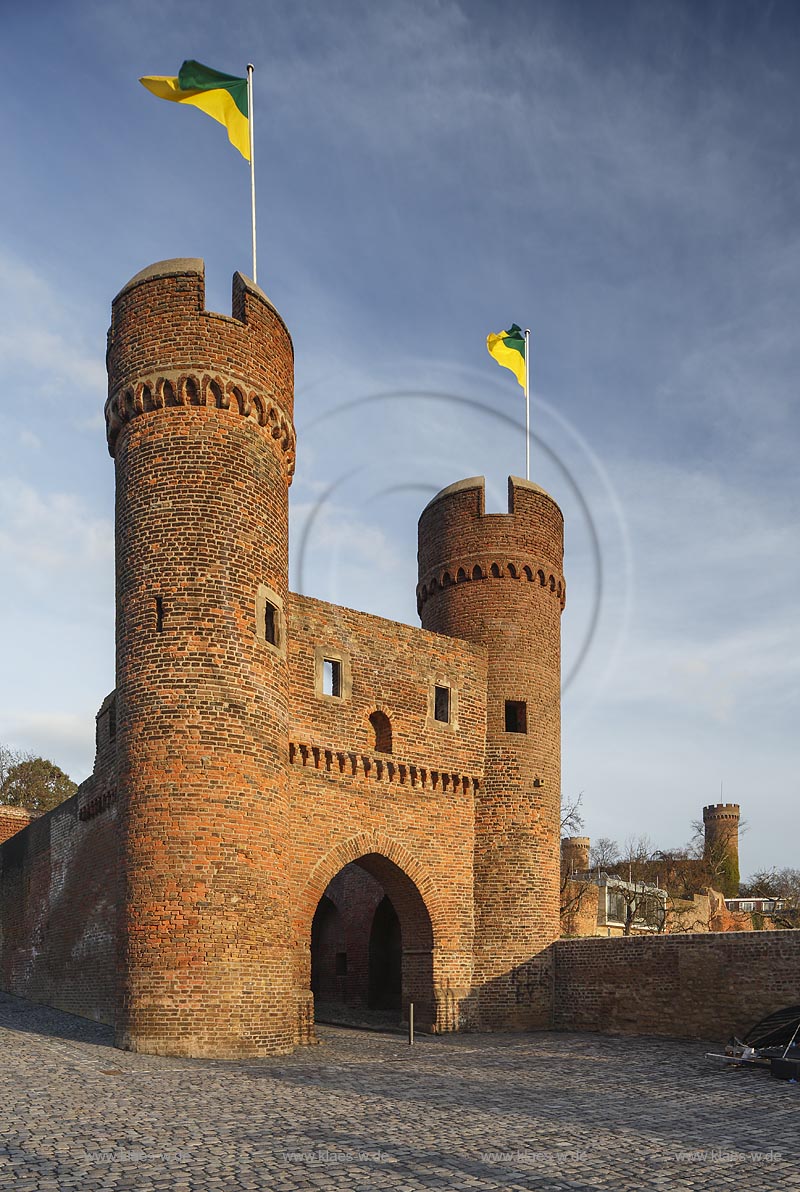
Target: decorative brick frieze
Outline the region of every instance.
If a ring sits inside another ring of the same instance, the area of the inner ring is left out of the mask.
[[[433,792],[440,791],[461,791],[466,794],[479,792],[481,781],[480,777],[436,769],[429,766],[422,766],[382,755],[367,755],[344,749],[325,748],[319,745],[289,741],[289,764],[312,768],[331,774],[339,774],[402,786],[407,786]]]
[[[239,379],[219,374],[194,374],[174,371],[168,374],[128,381],[111,394],[104,405],[109,453],[114,456],[118,435],[123,425],[139,415],[167,409],[189,406],[208,406],[251,420],[276,442],[283,456],[289,483],[294,472],[296,452],[296,438],[294,427],[270,395],[257,393]]]
[[[117,793],[115,788],[109,788],[99,794],[96,794],[79,805],[78,810],[78,818],[83,821],[89,820],[94,818],[112,806],[117,801]]]
[[[558,599],[562,612],[566,603],[566,585],[563,575],[556,575],[548,571],[548,565],[534,558],[515,562],[500,562],[489,557],[473,558],[455,560],[445,568],[437,567],[417,586],[417,610],[420,616],[425,602],[453,584],[487,580],[506,579],[537,584]]]

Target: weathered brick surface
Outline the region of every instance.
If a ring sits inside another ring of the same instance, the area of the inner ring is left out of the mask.
[[[581,937],[599,935],[607,936],[610,932],[604,927],[598,928],[598,912],[601,889],[593,883],[564,877],[562,873],[561,903],[562,907],[561,920],[561,932],[564,937]]]
[[[76,794],[51,811],[33,820],[26,811],[20,816],[30,824],[0,845],[0,988],[102,1022],[113,1023],[116,981],[115,950],[119,863],[116,783],[116,744],[109,715],[113,702],[113,694],[105,698],[97,717],[94,774],[79,787]]]
[[[800,931],[767,931],[561,940],[555,944],[555,996],[554,1025],[560,1029],[711,1038],[742,1031],[769,1012],[797,1002],[800,985]]]
[[[292,460],[293,348],[284,324],[260,291],[236,274],[232,318],[205,313],[201,262],[166,262],[136,277],[115,300],[109,337],[108,444],[116,460],[117,688],[118,763],[123,891],[120,917],[118,1042],[136,1050],[203,1055],[255,1054],[288,1050],[294,1043],[296,1012],[293,999],[287,851],[287,673],[285,652],[271,647],[257,631],[257,596],[264,585],[286,601],[288,561],[287,492]]]
[[[562,514],[551,497],[534,484],[514,478],[509,479],[509,514],[485,514],[483,478],[453,484],[433,499],[420,517],[418,601],[424,628],[483,645],[487,651],[487,713],[485,781],[475,800],[475,940],[473,981],[478,994],[478,1023],[489,1026],[544,1026],[550,1021],[551,979],[548,945],[559,936],[560,674],[560,616],[564,601]],[[506,732],[505,705],[507,700],[526,703],[527,732]]]
[[[370,713],[379,709],[388,715],[392,729],[392,758],[443,773],[450,771],[479,776],[483,773],[486,726],[487,649],[484,644],[445,639],[438,633],[412,627],[291,592],[289,599],[290,716],[293,740],[375,755],[375,735],[369,720]],[[323,696],[315,689],[316,655],[345,658],[351,673],[351,691],[342,698]],[[436,684],[449,685],[456,712],[450,723],[437,722],[433,716],[433,690]]]
[[[80,813],[95,797],[97,782],[91,778],[70,798],[0,846],[0,985],[3,989],[102,1022],[113,1023],[115,982],[115,926],[117,899],[118,847],[115,799],[107,798],[101,811],[84,818]]]

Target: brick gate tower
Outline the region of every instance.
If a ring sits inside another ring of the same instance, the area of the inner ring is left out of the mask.
[[[117,703],[116,720],[122,887],[119,898],[117,1043],[137,1051],[202,1056],[256,1055],[291,1050],[296,1031],[288,899],[284,888],[287,846],[287,675],[285,614],[288,568],[287,491],[294,463],[292,343],[285,325],[262,291],[238,273],[233,278],[233,318],[205,312],[203,261],[191,259],[160,262],[134,277],[114,300],[108,346],[109,397],[106,406],[108,445],[116,464]]]
[[[475,939],[473,985],[477,999],[477,1025],[488,1027],[547,1027],[550,1022],[552,987],[547,947],[559,937],[560,681],[560,617],[565,601],[562,513],[552,498],[537,485],[514,477],[509,479],[508,514],[485,514],[484,478],[467,479],[443,490],[426,506],[419,523],[419,610],[424,628],[484,645],[488,652],[487,720],[484,787],[476,797],[474,867]]]

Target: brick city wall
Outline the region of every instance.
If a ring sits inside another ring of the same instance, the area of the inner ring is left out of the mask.
[[[800,986],[800,930],[567,940],[555,943],[555,999],[554,1026],[558,1029],[726,1040],[732,1033],[740,1034],[761,1017],[779,1008],[797,1003]]]
[[[119,864],[116,785],[115,700],[113,691],[103,702],[96,719],[96,750],[94,771],[73,796],[48,813],[31,819],[28,812],[18,813],[30,823],[0,846],[0,989],[89,1018],[110,1024],[114,1022],[115,958]]]
[[[107,1024],[114,1021],[117,849],[116,805],[112,789],[100,789],[94,779],[89,779],[74,796],[41,817],[0,846],[0,987],[5,991]]]
[[[598,935],[601,929],[603,935],[607,935],[606,928],[598,929],[598,913],[601,890],[596,884],[564,877],[562,881],[561,896],[561,926],[563,935],[567,937],[588,937]]]

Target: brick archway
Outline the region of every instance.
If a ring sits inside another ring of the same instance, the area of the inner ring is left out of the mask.
[[[300,944],[305,939],[319,901],[333,877],[346,865],[369,855],[378,855],[393,863],[415,885],[430,917],[433,935],[433,946],[438,945],[444,933],[445,914],[441,899],[433,883],[416,857],[400,843],[381,833],[360,833],[339,844],[316,863],[299,897],[293,923],[293,931],[296,944]]]
[[[405,1017],[409,1000],[414,1002],[416,1020],[421,1029],[437,1029],[437,1002],[434,985],[434,953],[442,911],[437,892],[415,857],[395,841],[377,834],[361,834],[340,844],[317,863],[300,897],[294,923],[297,962],[296,979],[299,998],[309,1032],[313,1034],[313,1001],[310,991],[311,969],[311,925],[317,908],[331,881],[349,865],[358,865],[379,882],[397,914],[402,932],[402,1012]]]

